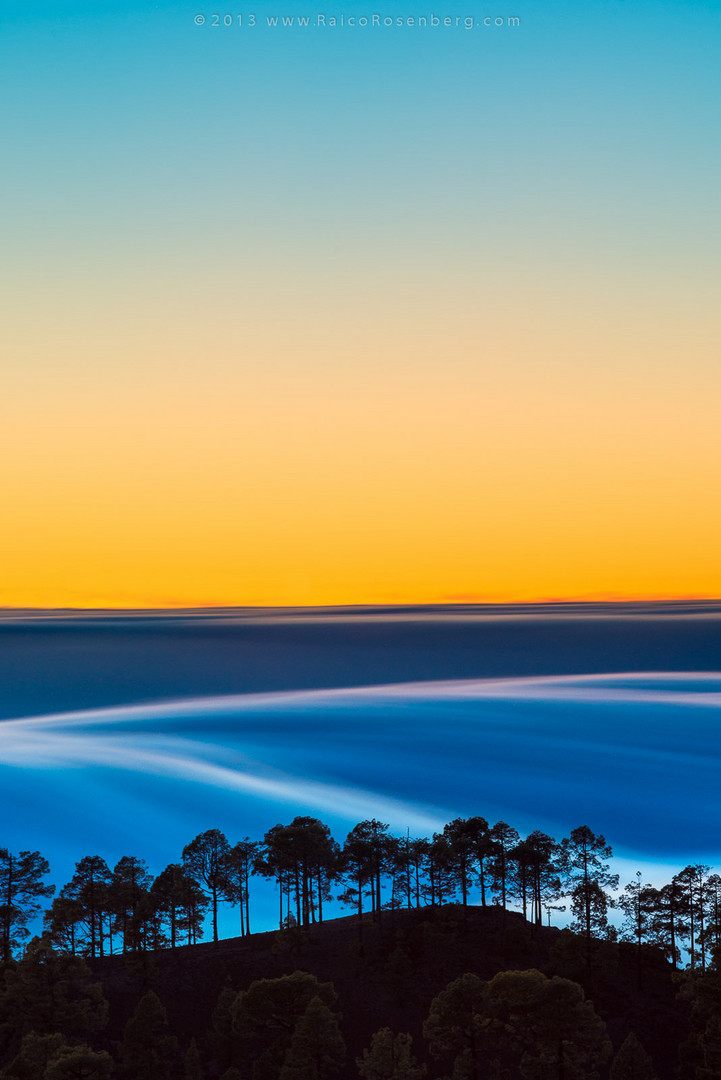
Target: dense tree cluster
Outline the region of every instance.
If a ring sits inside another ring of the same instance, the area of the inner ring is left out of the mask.
[[[55,952],[36,938],[20,961],[7,963],[0,970],[0,1079],[5,1080],[245,1080],[345,1080],[356,1075],[361,1080],[425,1080],[427,1067],[416,1054],[429,1055],[435,1073],[446,1080],[516,1077],[526,1080],[599,1080],[601,1073],[613,1080],[656,1080],[651,1057],[634,1033],[629,1034],[614,1057],[606,1025],[577,982],[536,970],[502,971],[485,981],[471,972],[452,980],[432,998],[422,1028],[425,1047],[414,1047],[411,1035],[384,1027],[374,1033],[362,1053],[352,1062],[347,1052],[338,1000],[333,984],[304,971],[252,981],[245,990],[223,989],[201,1048],[193,1038],[183,1046],[169,1024],[165,1007],[153,989],[142,993],[125,1025],[122,1040],[111,1044],[112,1053],[96,1043],[107,1019],[107,1006],[100,985],[92,982],[84,960]],[[682,1057],[683,1080],[701,1080],[718,1027],[712,976],[697,1000],[700,1033],[688,1041]]]
[[[111,869],[100,855],[84,856],[45,914],[45,935],[54,949],[92,958],[116,952],[134,953],[198,942],[208,919],[217,942],[219,905],[226,902],[238,910],[240,936],[249,935],[251,880],[261,876],[276,883],[279,927],[305,927],[322,920],[333,899],[362,916],[367,912],[378,922],[386,909],[434,907],[458,901],[465,910],[472,898],[483,906],[516,907],[531,924],[541,925],[545,914],[570,908],[572,929],[587,939],[620,937],[637,945],[640,966],[645,945],[659,946],[675,967],[686,954],[691,968],[706,971],[712,949],[721,942],[721,877],[699,864],[686,867],[660,890],[642,882],[640,876],[616,897],[618,878],[608,868],[612,852],[604,837],[581,825],[559,842],[537,829],[524,837],[503,821],[491,825],[481,816],[454,819],[430,839],[391,835],[388,825],[371,818],[354,825],[342,845],[333,838],[327,825],[314,817],[300,816],[271,828],[259,842],[245,838],[232,844],[219,829],[206,830],[185,846],[179,861],[169,865],[154,879],[143,859],[126,855]],[[0,931],[4,961],[21,952],[43,900],[55,892],[45,881],[50,868],[39,852],[12,853],[0,848]],[[609,926],[608,911],[615,906],[624,913],[621,928]]]
[[[487,983],[470,973],[454,981],[434,999],[424,1029],[433,1057],[452,1063],[452,1076],[476,1079],[493,1073],[493,1063],[514,1058],[523,1080],[590,1080],[611,1055],[611,1045],[604,1022],[599,1018],[580,985],[570,980],[556,976],[549,978],[536,970],[501,972]]]

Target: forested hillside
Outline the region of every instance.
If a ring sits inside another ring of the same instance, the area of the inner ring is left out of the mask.
[[[2,977],[0,988],[1,1075],[24,1080],[119,1077],[123,1080],[327,1080],[359,1076],[371,1080],[516,1078],[641,1078],[707,1080],[720,1075],[715,1056],[721,1052],[721,984],[715,970],[721,932],[721,879],[702,864],[687,867],[660,889],[637,879],[621,888],[609,862],[613,854],[604,837],[581,825],[560,842],[537,830],[522,839],[512,826],[475,817],[455,820],[431,838],[394,837],[383,822],[363,820],[339,844],[317,818],[299,817],[270,829],[261,840],[230,841],[216,828],[200,834],[155,878],[138,856],[125,856],[111,869],[100,855],[84,856],[59,894],[46,880],[51,870],[40,852],[0,850]],[[276,883],[278,931],[251,934],[253,879],[263,876]],[[217,913],[223,903],[236,906],[242,936],[220,940]],[[547,925],[552,914],[568,918],[569,929]],[[44,907],[44,931],[32,938]],[[614,926],[607,917],[614,906],[621,910]],[[333,919],[339,904],[353,914]]]

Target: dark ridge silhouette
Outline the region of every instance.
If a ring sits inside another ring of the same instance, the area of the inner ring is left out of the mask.
[[[168,1025],[165,1033],[175,1036],[184,1054],[194,1040],[204,1064],[203,1076],[214,1080],[234,1065],[250,1080],[248,1049],[229,1019],[239,1007],[238,996],[259,980],[278,980],[299,971],[307,972],[321,985],[332,985],[331,1009],[340,1015],[339,1030],[347,1049],[347,1063],[339,1077],[356,1077],[354,1062],[382,1028],[410,1034],[417,1059],[429,1067],[429,1077],[443,1074],[424,1037],[424,1025],[435,997],[454,981],[469,973],[482,982],[491,981],[499,972],[536,970],[546,977],[576,983],[604,1025],[616,1053],[632,1031],[652,1058],[659,1080],[672,1080],[680,1047],[688,1041],[691,1031],[691,1003],[678,999],[678,978],[659,950],[645,946],[645,981],[638,987],[635,948],[630,944],[592,940],[592,965],[587,966],[587,939],[553,927],[532,927],[519,913],[449,904],[443,907],[388,911],[379,925],[370,911],[364,917],[361,937],[356,915],[323,922],[304,929],[299,927],[127,957],[121,955],[91,960],[92,978],[100,983],[109,1004],[109,1025],[93,1043],[98,1050],[117,1051],[140,1000],[151,991],[165,1007]],[[174,1076],[183,1076],[178,1055]],[[599,1075],[608,1077],[609,1057]]]

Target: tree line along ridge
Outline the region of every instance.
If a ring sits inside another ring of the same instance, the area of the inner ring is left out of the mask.
[[[98,854],[79,859],[72,879],[55,895],[55,886],[44,882],[51,868],[39,851],[14,853],[0,847],[0,958],[7,962],[24,947],[44,902],[54,897],[43,914],[44,938],[57,951],[93,958],[117,951],[125,953],[145,952],[199,942],[209,917],[213,940],[218,941],[218,913],[220,902],[238,907],[240,937],[251,934],[251,883],[254,876],[274,880],[278,895],[278,926],[303,928],[322,921],[331,901],[378,921],[388,909],[435,907],[458,902],[465,910],[474,891],[482,907],[495,906],[504,912],[513,904],[532,925],[541,925],[545,913],[570,911],[570,928],[590,942],[593,937],[656,945],[676,968],[686,955],[690,968],[705,971],[713,948],[721,944],[721,877],[703,864],[688,865],[660,889],[642,881],[641,873],[616,896],[620,880],[608,867],[613,852],[603,836],[582,825],[559,842],[537,829],[524,838],[505,821],[491,825],[481,816],[454,819],[430,839],[393,835],[386,824],[371,818],[356,824],[340,846],[322,820],[297,815],[290,824],[273,826],[259,842],[245,838],[231,844],[220,829],[205,830],[183,848],[181,860],[166,867],[154,879],[141,857],[123,856],[112,870]],[[607,913],[615,906],[624,914],[620,926],[610,926]]]

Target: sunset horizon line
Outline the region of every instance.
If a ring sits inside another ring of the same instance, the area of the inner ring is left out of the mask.
[[[451,596],[432,599],[405,600],[399,599],[313,603],[282,602],[254,603],[172,601],[141,603],[122,603],[92,602],[84,604],[9,604],[0,602],[0,617],[6,614],[79,613],[155,613],[176,612],[180,613],[225,612],[295,612],[320,613],[335,612],[410,611],[420,609],[441,609],[545,607],[552,606],[560,608],[587,605],[600,607],[616,605],[665,604],[673,605],[694,604],[721,604],[721,596],[701,594],[668,594],[664,593],[630,594],[593,593],[581,595],[504,598]]]

